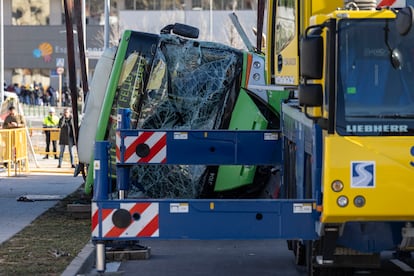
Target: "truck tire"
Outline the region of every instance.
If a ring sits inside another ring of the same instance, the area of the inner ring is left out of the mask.
[[[319,241],[306,241],[305,244],[306,265],[307,267],[308,276],[351,276],[355,274],[353,268],[343,267],[329,267],[321,266],[316,264],[315,256],[317,255]]]
[[[294,240],[296,241],[293,241],[294,246],[294,250],[295,260],[296,265],[301,266],[305,266],[306,264],[306,247],[303,241],[298,240]]]

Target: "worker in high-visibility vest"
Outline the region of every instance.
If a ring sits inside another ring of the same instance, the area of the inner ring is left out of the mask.
[[[43,127],[46,128],[57,128],[59,121],[59,117],[55,115],[55,108],[51,107],[47,116],[44,118],[43,123]],[[42,159],[48,159],[49,155],[50,147],[50,142],[52,142],[53,150],[53,152],[55,159],[58,159],[57,152],[57,144],[56,140],[51,140],[51,135],[50,130],[45,130],[46,140],[46,154],[44,158]]]

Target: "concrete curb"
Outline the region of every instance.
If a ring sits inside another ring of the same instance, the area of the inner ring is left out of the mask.
[[[95,247],[90,240],[81,251],[69,265],[61,275],[62,276],[73,276],[85,274],[91,271],[93,268],[95,260]]]

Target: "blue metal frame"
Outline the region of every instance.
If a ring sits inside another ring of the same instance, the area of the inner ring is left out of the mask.
[[[311,197],[317,206],[322,205],[322,193],[321,189],[322,173],[322,130],[320,126],[316,124],[297,109],[297,102],[291,101],[292,102],[282,104],[282,109],[283,119],[282,128],[283,138],[292,141],[297,146],[296,159],[296,178],[297,198],[305,198],[305,181],[304,177],[305,173],[305,153],[309,154],[312,159],[311,167],[312,175],[312,193]],[[317,225],[319,222],[320,213],[315,213],[314,221]]]
[[[121,240],[150,239],[228,239],[299,239],[311,240],[316,238],[314,215],[314,210],[305,213],[304,206],[310,211],[313,204],[313,200],[285,200],[263,199],[258,200],[240,199],[229,200],[223,199],[216,200],[196,199],[167,200],[163,199],[158,200],[150,199],[127,199],[125,200],[102,200],[96,201],[99,211],[103,209],[120,209],[120,203],[131,203],[154,202],[159,204],[159,237],[139,237],[117,238]],[[95,240],[114,240],[113,237],[105,238],[102,233],[102,221],[99,221],[99,235],[91,238]],[[172,206],[187,205],[188,211],[176,212],[172,211]]]
[[[196,130],[181,131],[173,130],[119,130],[119,135],[121,139],[120,154],[120,165],[133,165],[137,163],[133,162],[127,162],[124,157],[125,149],[125,145],[124,141],[126,137],[133,137],[146,132],[159,133],[166,133],[167,137],[167,158],[164,164],[199,165],[272,165],[281,163],[281,140],[279,131],[247,131],[213,130],[206,131]]]
[[[306,153],[312,156],[312,198],[316,200],[318,205],[322,204],[321,192],[322,166],[322,129],[310,119],[297,109],[296,103],[294,101],[288,104],[282,104],[283,118],[282,130],[284,139],[290,140],[297,146],[296,159],[296,174],[297,192],[298,190],[297,198],[304,198],[304,191],[305,157],[304,159]]]
[[[139,239],[136,237],[108,238],[102,233],[103,221],[103,209],[118,210],[122,209],[121,204],[156,203],[158,212],[157,221],[160,233],[154,238],[167,239],[271,239],[275,238],[312,240],[317,238],[315,226],[317,216],[315,200],[309,199],[158,199],[121,199],[109,200],[104,191],[109,191],[108,166],[95,165],[95,184],[93,202],[97,206],[98,218],[98,234],[92,237],[94,241],[121,239]],[[281,140],[279,131],[230,131],[226,130],[204,131],[193,130],[184,132],[151,130],[131,130],[118,129],[118,135],[120,139],[119,147],[120,153],[120,159],[117,163],[117,172],[126,173],[134,163],[125,162],[125,137],[135,137],[145,132],[166,132],[167,153],[166,164],[250,165],[267,164],[281,164]],[[99,160],[95,160],[95,164],[107,164],[109,155],[104,153],[108,148],[108,142],[102,142],[96,141],[96,156]],[[122,118],[119,126],[125,127],[128,121],[128,112],[118,112]],[[131,215],[131,223],[141,219],[141,214]],[[174,211],[174,206],[186,206],[182,211]],[[140,240],[151,237],[139,237]]]

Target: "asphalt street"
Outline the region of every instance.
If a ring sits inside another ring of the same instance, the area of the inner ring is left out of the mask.
[[[259,275],[264,276],[306,276],[307,272],[305,267],[296,265],[293,253],[287,249],[286,241],[280,240],[141,240],[139,244],[149,246],[151,253],[149,259],[117,262],[108,262],[106,271],[103,275],[134,275],[157,276],[226,276],[230,275],[245,276]],[[374,269],[355,269],[352,275],[357,276],[414,276],[414,264],[412,259],[404,261],[395,259],[391,252],[384,252],[380,268]],[[92,270],[84,276],[102,275]]]
[[[118,272],[128,275],[133,275],[133,270],[138,273],[134,275],[144,275],[148,276],[163,275],[169,275],[174,276],[182,275],[201,276],[208,275],[221,276],[236,275],[240,276],[263,275],[278,275],[289,276],[306,275],[306,271],[295,266],[293,255],[287,248],[286,241],[279,240],[179,240],[148,240],[141,243],[151,248],[151,257],[147,260],[141,260],[122,262],[118,268]]]

